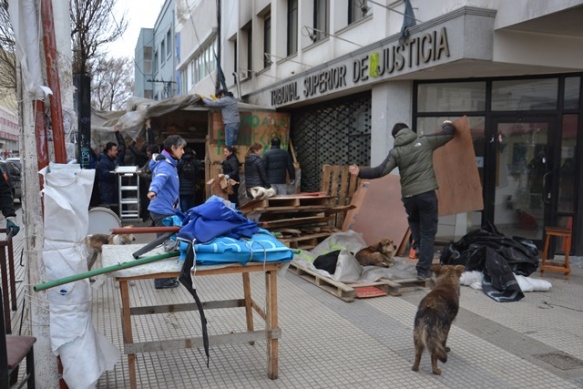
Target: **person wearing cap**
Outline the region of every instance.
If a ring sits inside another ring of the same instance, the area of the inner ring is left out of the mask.
[[[404,123],[396,123],[392,130],[392,135],[395,139],[394,147],[383,162],[375,167],[360,167],[352,164],[349,168],[350,173],[361,178],[370,179],[379,178],[388,174],[395,168],[399,167],[402,199],[408,218],[409,225],[414,242],[419,242],[419,259],[416,266],[418,280],[424,280],[431,277],[430,267],[433,261],[435,236],[437,232],[438,214],[438,203],[435,191],[438,187],[433,165],[433,152],[454,138],[455,129],[451,122],[446,120],[442,125],[442,130],[434,134],[419,136]]]
[[[204,96],[202,102],[209,107],[220,108],[225,128],[225,146],[232,146],[236,145],[240,126],[240,117],[237,99],[235,99],[232,93],[221,88],[215,95],[219,99],[215,101]]]
[[[263,155],[267,179],[270,185],[275,188],[278,195],[283,195],[287,194],[286,173],[289,174],[290,183],[294,184],[295,178],[295,171],[291,157],[287,151],[280,148],[281,140],[275,135],[271,140],[271,148]]]

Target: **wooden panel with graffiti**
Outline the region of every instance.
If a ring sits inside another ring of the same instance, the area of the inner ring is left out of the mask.
[[[237,141],[239,160],[243,163],[248,146],[254,143],[258,143],[263,145],[262,153],[269,149],[271,138],[276,134],[281,140],[281,148],[287,150],[289,145],[290,115],[286,113],[266,112],[255,111],[257,112],[241,112],[241,126]],[[209,112],[209,144],[207,148],[207,155],[211,163],[224,160],[223,151],[225,143],[225,132],[220,112]]]

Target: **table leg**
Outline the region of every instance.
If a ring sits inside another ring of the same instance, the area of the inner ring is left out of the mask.
[[[128,280],[120,280],[120,288],[122,307],[122,324],[124,345],[133,343],[133,338],[131,325],[130,302],[128,283]],[[131,389],[137,389],[137,383],[135,367],[135,354],[128,354],[128,369],[130,380],[130,385]]]
[[[247,332],[254,332],[253,312],[251,290],[250,275],[247,271],[242,273],[243,286],[244,290],[245,308],[247,328]],[[254,345],[255,341],[250,341],[249,344]]]
[[[12,334],[11,322],[10,301],[9,302],[10,297],[9,280],[8,281],[9,276],[7,270],[7,263],[5,250],[5,246],[0,246],[0,269],[2,274],[1,285],[4,292],[2,297],[3,297],[4,320],[7,334]]]
[[[273,270],[266,272],[266,319],[267,341],[268,376],[270,379],[274,380],[278,378],[278,337],[272,333],[278,329],[278,315],[277,292],[277,272]]]
[[[8,245],[8,261],[10,277],[10,281],[11,295],[13,299],[12,302],[12,310],[15,311],[17,310],[16,277],[14,265],[14,261],[13,244],[12,239]]]

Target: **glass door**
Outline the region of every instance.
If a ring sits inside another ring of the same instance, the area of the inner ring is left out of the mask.
[[[494,205],[489,211],[491,220],[501,233],[511,236],[518,236],[533,240],[538,246],[542,245],[545,225],[554,225],[557,207],[555,196],[558,176],[552,173],[560,161],[560,132],[553,117],[528,117],[526,118],[495,118],[491,145],[495,163],[491,163],[490,188],[490,203]]]

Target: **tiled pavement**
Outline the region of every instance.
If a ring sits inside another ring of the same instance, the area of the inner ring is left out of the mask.
[[[583,388],[583,268],[580,260],[575,262],[570,282],[555,274],[547,274],[553,286],[549,292],[530,292],[521,302],[497,303],[478,291],[463,286],[461,293],[461,309],[447,342],[452,350],[440,376],[431,375],[429,356],[424,353],[420,373],[411,372],[413,357],[412,325],[417,303],[429,290],[422,288],[409,289],[399,297],[387,296],[346,303],[289,272],[281,275],[278,280],[279,323],[283,333],[279,343],[279,379],[271,380],[267,378],[265,341],[254,344],[211,346],[210,368],[201,349],[137,355],[138,388],[516,388]],[[200,320],[196,312],[141,316],[134,327],[135,341],[200,335]],[[121,349],[120,298],[111,278],[107,278],[105,284],[94,292],[93,321],[96,328]],[[203,301],[242,297],[242,285],[239,275],[199,277],[198,291]],[[191,298],[183,289],[155,290],[152,280],[144,280],[131,287],[132,300],[141,304],[191,302]],[[245,330],[243,309],[206,310],[210,335]],[[129,388],[126,357],[113,370],[104,374],[98,382],[97,388]],[[264,278],[258,274],[252,274],[252,292],[256,301],[264,301]],[[24,269],[18,265],[22,244],[18,235],[15,248],[19,281]],[[15,312],[14,328],[18,327],[20,311]],[[255,316],[256,329],[262,329],[262,320]],[[25,296],[19,287],[19,302]]]

